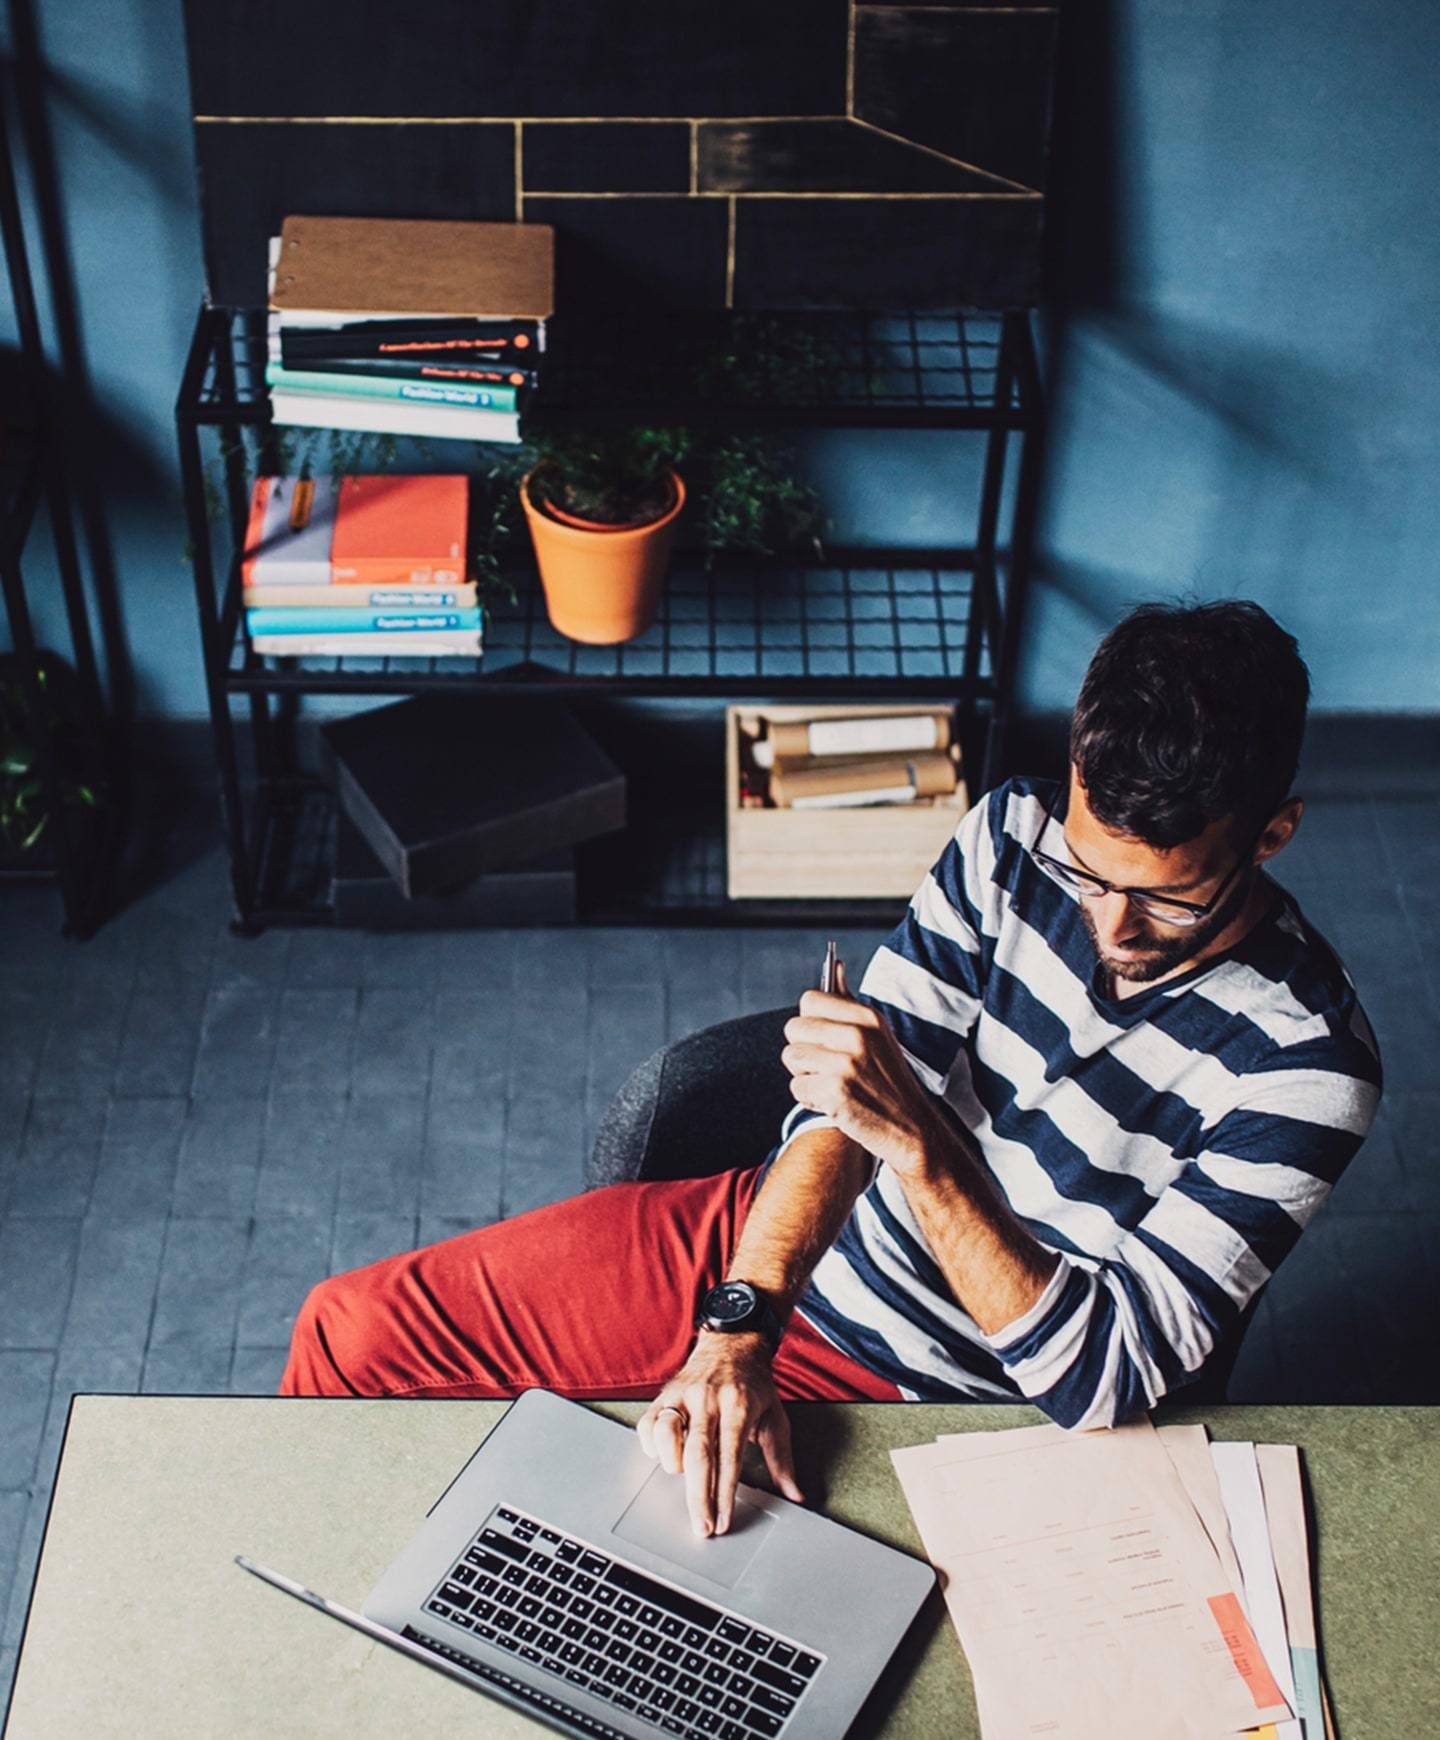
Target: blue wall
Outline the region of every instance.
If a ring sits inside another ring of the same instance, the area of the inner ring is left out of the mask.
[[[1434,709],[1440,696],[1440,346],[1435,327],[1440,126],[1431,83],[1440,57],[1440,7],[1360,0],[1073,0],[1066,8],[1072,113],[1063,117],[1057,261],[1063,294],[1045,324],[1055,406],[1037,575],[1022,670],[1023,701],[1036,708],[1067,707],[1096,638],[1136,599],[1189,592],[1255,596],[1299,636],[1314,673],[1318,707],[1363,710]],[[117,623],[133,657],[138,711],[198,715],[205,705],[175,475],[171,408],[202,280],[179,8],[172,0],[28,0],[38,18],[82,347],[94,398],[77,429],[101,504],[85,525],[90,563],[117,580]],[[812,438],[805,463],[831,503],[838,535],[936,542],[968,535],[952,504],[965,498],[970,469],[948,441],[920,435]],[[31,566],[43,581],[43,540]]]

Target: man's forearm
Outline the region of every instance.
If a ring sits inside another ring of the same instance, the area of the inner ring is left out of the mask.
[[[772,1166],[748,1214],[726,1276],[748,1280],[765,1292],[782,1318],[788,1315],[818,1260],[836,1239],[870,1174],[872,1160],[859,1146],[834,1128],[824,1128],[799,1134]]]
[[[1034,1239],[1013,1213],[965,1133],[949,1126],[926,1142],[924,1152],[900,1176],[906,1198],[922,1234],[958,1302],[986,1335],[995,1334],[1036,1304],[1053,1275],[1060,1259]]]

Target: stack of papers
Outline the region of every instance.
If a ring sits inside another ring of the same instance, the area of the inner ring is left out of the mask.
[[[1295,1447],[1210,1443],[1202,1426],[1155,1426],[1145,1420],[1106,1431],[1069,1433],[1054,1425],[941,1437],[934,1443],[892,1451],[892,1459],[969,1662],[984,1740],[1211,1740],[1257,1730],[1264,1740],[1325,1740],[1328,1730],[1321,1692],[1299,1455]]]

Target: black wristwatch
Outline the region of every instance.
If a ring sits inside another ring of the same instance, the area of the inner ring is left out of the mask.
[[[743,1280],[728,1280],[709,1290],[702,1299],[695,1327],[720,1333],[758,1332],[764,1336],[773,1352],[777,1350],[783,1333],[783,1325],[765,1295],[751,1283]]]

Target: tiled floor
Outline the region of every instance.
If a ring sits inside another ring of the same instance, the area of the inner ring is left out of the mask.
[[[223,860],[215,847],[181,839],[186,865],[84,946],[58,939],[48,890],[0,894],[0,1614],[0,1695],[8,1688],[69,1399],[74,1390],[270,1392],[276,1384],[292,1314],[309,1285],[326,1274],[575,1192],[596,1120],[626,1072],[660,1044],[715,1020],[788,1002],[814,977],[824,937],[816,932],[540,931],[417,937],[282,931],[244,942],[226,932]],[[1389,797],[1313,804],[1282,877],[1347,958],[1381,1035],[1388,1075],[1386,1104],[1371,1140],[1268,1293],[1236,1372],[1239,1398],[1291,1402],[1440,1401],[1435,1344],[1440,1261],[1440,799]],[[878,936],[852,934],[842,946],[858,963]]]

